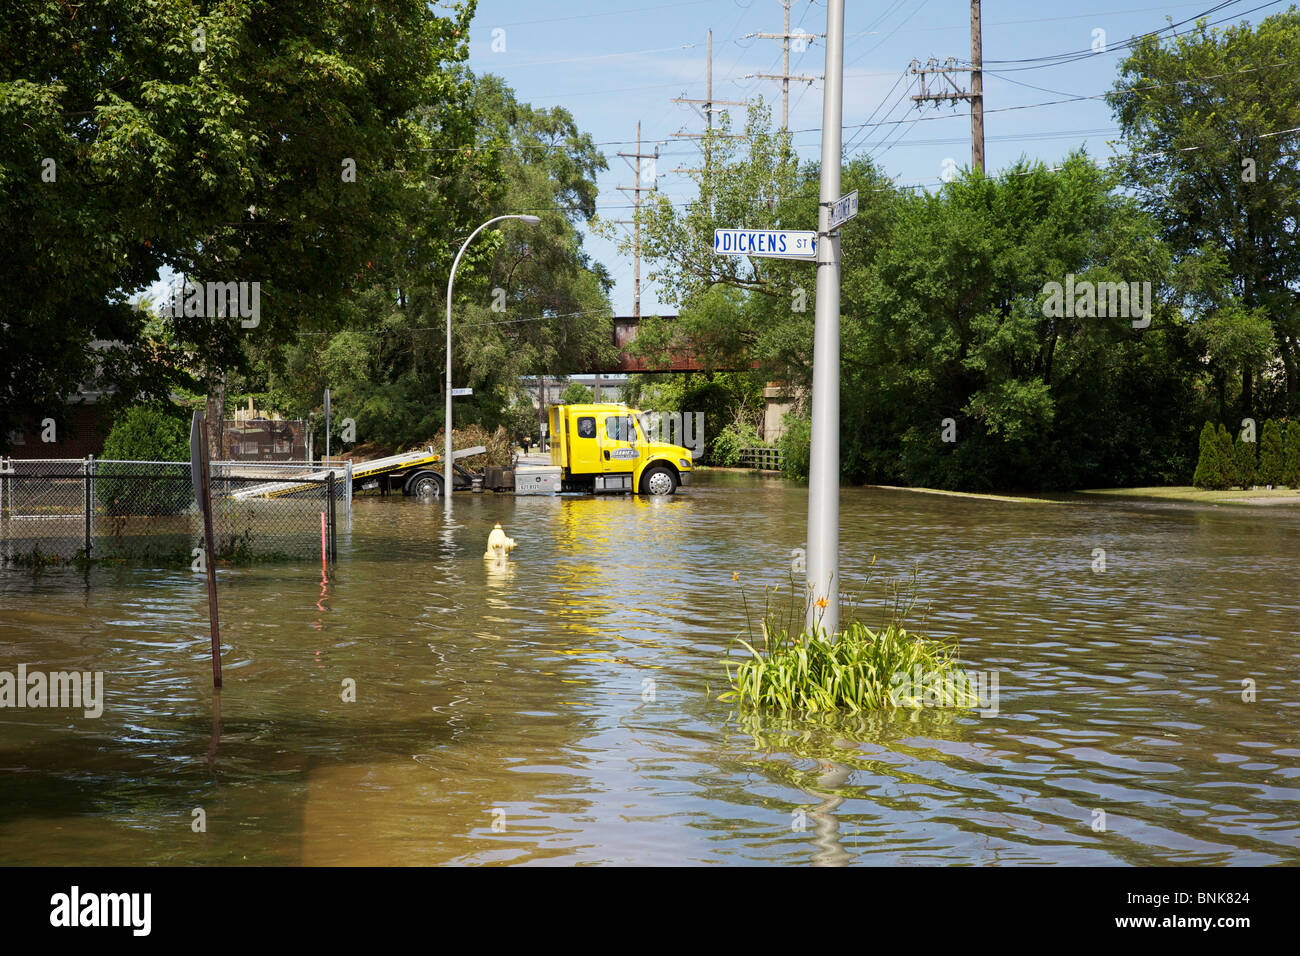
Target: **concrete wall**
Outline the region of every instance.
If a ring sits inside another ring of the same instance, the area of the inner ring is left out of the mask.
[[[769,383],[764,390],[765,405],[762,432],[764,441],[773,442],[780,438],[783,432],[782,421],[783,416],[803,400],[803,389],[792,388],[781,383]]]

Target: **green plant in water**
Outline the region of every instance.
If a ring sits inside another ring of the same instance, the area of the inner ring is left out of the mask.
[[[859,620],[852,620],[838,635],[827,634],[821,626],[796,631],[787,624],[777,625],[767,605],[760,625],[762,642],[737,637],[737,641],[750,655],[736,665],[729,659],[724,664],[731,689],[718,699],[751,707],[817,713],[844,709],[852,713],[903,708],[939,707],[972,708],[981,706],[978,690],[960,664],[955,647],[908,632],[903,622],[915,603],[915,575],[906,593],[898,581],[892,582],[892,603],[887,604],[888,621],[875,631]]]

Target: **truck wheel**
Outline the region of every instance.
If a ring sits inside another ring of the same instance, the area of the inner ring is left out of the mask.
[[[442,496],[443,490],[443,478],[435,473],[428,471],[421,471],[410,477],[404,487],[405,494],[409,496],[438,498]]]
[[[641,484],[641,493],[656,496],[670,495],[674,493],[679,483],[676,475],[671,468],[664,466],[653,466],[643,474]]]

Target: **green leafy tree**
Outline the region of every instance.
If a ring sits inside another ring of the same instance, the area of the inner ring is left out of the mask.
[[[1300,142],[1300,77],[1293,63],[1300,58],[1300,14],[1293,8],[1251,25],[1243,23],[1210,30],[1203,19],[1196,29],[1172,38],[1150,34],[1135,41],[1110,98],[1129,152],[1121,165],[1125,181],[1160,224],[1162,233],[1180,260],[1213,248],[1225,264],[1229,282],[1209,337],[1220,344],[1211,353],[1224,401],[1233,401],[1241,417],[1270,404],[1296,412],[1300,329],[1293,290],[1300,275],[1300,216],[1300,165],[1294,161]],[[1281,395],[1258,394],[1271,386],[1261,372],[1274,358],[1282,364]],[[1272,335],[1265,355],[1258,350],[1257,319],[1265,320]],[[1228,391],[1230,376],[1237,388]]]
[[[350,313],[325,335],[303,337],[287,349],[281,361],[266,361],[242,386],[252,391],[276,391],[292,413],[319,415],[323,388],[331,387],[334,407],[355,420],[359,440],[401,445],[426,440],[441,427],[445,365],[445,287],[451,257],[474,227],[498,215],[530,211],[543,219],[536,227],[509,220],[482,232],[469,247],[457,270],[453,314],[453,377],[456,385],[473,387],[473,396],[457,400],[456,421],[493,429],[511,419],[519,377],[544,372],[551,376],[586,371],[613,358],[608,274],[583,251],[579,227],[595,214],[596,174],[606,166],[604,157],[563,108],[536,109],[520,102],[499,77],[471,77],[474,144],[469,150],[481,164],[458,178],[430,180],[426,206],[448,190],[474,198],[473,215],[423,238],[450,250],[399,256],[377,269],[379,282],[353,298]]]
[[[846,470],[860,480],[974,490],[1169,483],[1191,472],[1196,401],[1188,369],[1193,360],[1183,321],[1164,299],[1171,280],[1169,257],[1150,218],[1114,189],[1114,178],[1082,155],[1073,155],[1054,170],[1024,162],[998,177],[968,176],[945,185],[940,192],[901,198],[876,256],[845,281],[843,435]],[[1149,283],[1149,326],[1135,330],[1133,315],[1100,315],[1078,298],[1067,310],[1058,299],[1076,283],[1091,290],[1098,283]]]
[[[467,106],[471,85],[451,68],[464,56],[473,0],[450,7],[449,16],[418,0],[391,0],[377,16],[372,5],[345,0],[292,0],[282,3],[111,0],[87,5],[35,0],[0,19],[0,203],[7,228],[0,230],[0,295],[18,320],[0,324],[0,437],[7,422],[55,411],[81,385],[114,386],[127,402],[203,382],[212,399],[209,417],[223,415],[225,377],[251,359],[274,357],[303,330],[323,328],[400,255],[435,266],[477,203],[473,125]],[[258,326],[198,315],[171,317],[152,335],[147,317],[129,308],[127,294],[153,282],[165,266],[193,281],[260,282]]]
[[[1265,422],[1262,430],[1259,444],[1258,481],[1263,484],[1276,486],[1284,484],[1285,462],[1285,453],[1282,430],[1277,421],[1270,419]]]
[[[569,382],[561,393],[560,404],[581,404],[593,402],[593,393],[591,388],[576,382]]]

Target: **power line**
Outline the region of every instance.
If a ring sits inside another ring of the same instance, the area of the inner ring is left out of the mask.
[[[1119,44],[1098,49],[1090,49],[1040,57],[1006,60],[987,60],[985,65],[997,65],[1002,72],[1038,69],[1068,64],[1098,56],[1122,52],[1131,49],[1144,40],[1157,37],[1161,34],[1209,16],[1242,0],[1226,0],[1195,16],[1130,38]],[[1207,26],[1214,26],[1278,4],[1283,0],[1268,0],[1270,1],[1215,21],[1207,22]],[[1169,39],[1193,33],[1200,27],[1195,26],[1182,33],[1171,33]],[[1013,64],[1029,64],[1019,66]]]

